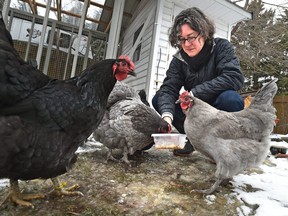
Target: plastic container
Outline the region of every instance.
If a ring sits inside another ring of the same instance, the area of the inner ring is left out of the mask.
[[[183,149],[185,145],[186,141],[186,135],[184,134],[170,133],[172,134],[152,134],[153,139],[154,137],[155,147],[157,149]]]

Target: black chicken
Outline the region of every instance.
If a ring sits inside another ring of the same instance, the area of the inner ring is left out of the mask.
[[[118,82],[115,86],[108,99],[108,104],[110,104],[101,123],[93,134],[95,140],[100,142],[109,149],[107,159],[118,161],[112,154],[112,149],[121,149],[123,153],[123,157],[119,160],[131,165],[128,159],[128,154],[133,155],[137,150],[141,150],[145,147],[153,143],[153,139],[150,134],[157,133],[169,133],[171,130],[171,126],[159,116],[159,114],[152,108],[144,104],[135,90],[127,85]]]
[[[12,38],[10,34],[6,29],[2,16],[0,11],[0,50],[1,48],[0,57],[0,108],[11,105],[15,104],[24,98],[25,98],[37,89],[42,87],[48,83],[51,79],[46,75],[42,73],[31,65],[22,60],[17,52],[14,48]]]
[[[146,91],[143,89],[138,92],[138,93],[140,97],[141,100],[145,105],[150,106],[149,101],[148,103],[147,98]]]
[[[119,57],[119,59],[108,59],[94,64],[89,67],[79,76],[66,80],[53,80],[26,64],[19,56],[14,48],[10,34],[5,27],[2,19],[0,25],[0,94],[1,98],[0,117],[0,150],[0,178],[10,178],[10,190],[9,199],[17,204],[27,206],[33,206],[30,202],[24,201],[33,198],[43,197],[43,195],[28,196],[20,193],[18,186],[18,180],[29,180],[39,178],[50,178],[59,194],[70,195],[82,193],[76,191],[72,192],[63,189],[59,183],[56,177],[66,172],[76,161],[75,151],[83,142],[97,127],[101,121],[105,112],[108,97],[117,80],[124,80],[128,74],[134,75],[135,65],[126,57]]]

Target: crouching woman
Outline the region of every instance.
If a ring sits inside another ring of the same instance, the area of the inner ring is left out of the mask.
[[[232,45],[228,40],[219,38],[214,38],[215,28],[213,23],[202,11],[194,7],[182,11],[176,16],[172,28],[170,29],[169,40],[172,46],[178,49],[178,52],[174,55],[167,71],[163,83],[152,100],[153,107],[157,110],[164,120],[173,125],[180,133],[184,133],[184,124],[185,116],[182,111],[179,104],[174,104],[179,96],[179,92],[183,86],[185,90],[192,92],[194,96],[199,98],[208,103],[217,109],[230,112],[239,111],[244,108],[244,103],[242,98],[237,92],[243,85],[244,79],[237,56]],[[194,150],[189,140],[183,149],[173,151],[174,155],[179,156],[189,155]]]

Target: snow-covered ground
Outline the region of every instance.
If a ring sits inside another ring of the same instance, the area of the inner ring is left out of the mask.
[[[288,216],[288,158],[278,158],[276,159],[273,155],[269,155],[269,163],[265,163],[260,166],[263,172],[262,174],[253,173],[247,174],[239,174],[233,177],[233,184],[235,188],[234,191],[238,193],[238,198],[250,205],[258,205],[255,215],[260,216],[269,216],[273,215],[282,216]],[[282,148],[288,148],[288,144],[284,141],[279,142],[275,141],[271,141],[271,146],[278,146]],[[251,213],[251,209],[247,208],[239,210],[239,215],[248,215]],[[254,192],[244,192],[245,185],[250,185],[254,188],[258,189]],[[276,134],[271,136],[271,138],[277,139],[288,135],[280,135]]]
[[[269,216],[273,215],[282,216],[288,216],[288,158],[276,158],[270,154],[268,156],[268,162],[264,163],[259,167],[262,169],[263,173],[252,173],[246,174],[242,173],[237,175],[233,177],[234,190],[240,200],[247,203],[251,206],[259,206],[254,213],[252,210],[246,206],[239,209],[239,216],[244,216],[252,214],[258,216]],[[84,148],[80,147],[77,152],[81,153],[89,151],[94,151],[99,148],[102,144],[89,139]],[[272,141],[270,146],[279,146],[282,148],[288,148],[288,144],[284,141],[280,142]],[[8,179],[0,179],[0,187],[6,187],[8,184]],[[252,192],[246,192],[245,187],[250,184],[255,190]],[[276,139],[284,136],[288,137],[288,135],[273,135],[270,137]],[[210,195],[213,197],[214,195]]]
[[[261,165],[260,167],[263,171],[262,175],[257,173],[248,175],[240,174],[233,178],[233,184],[235,187],[234,191],[240,194],[237,196],[243,201],[252,205],[259,205],[256,211],[256,215],[261,216],[269,216],[273,215],[282,216],[287,216],[288,214],[288,162],[287,158],[281,158],[275,159],[273,155],[269,160],[271,161],[273,165]],[[250,185],[254,188],[257,188],[257,191],[253,192],[246,192],[240,189],[246,185]],[[251,210],[247,208],[245,214],[238,214],[241,215],[248,215]]]

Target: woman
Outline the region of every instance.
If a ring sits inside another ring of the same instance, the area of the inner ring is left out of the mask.
[[[215,28],[213,22],[206,17],[200,9],[193,7],[182,11],[175,19],[169,35],[169,40],[172,46],[180,50],[174,55],[169,67],[162,85],[152,100],[153,107],[159,112],[163,119],[169,123],[174,125],[177,130],[181,133],[185,133],[183,127],[185,116],[182,111],[179,104],[175,106],[175,102],[179,96],[179,91],[183,86],[186,91],[191,91],[194,95],[218,109],[230,112],[239,111],[244,108],[244,103],[242,97],[236,92],[243,86],[244,78],[240,68],[239,61],[235,54],[234,48],[228,40],[219,38],[214,38]],[[181,156],[188,155],[194,150],[189,140],[183,149],[179,150],[174,150],[174,155]]]

